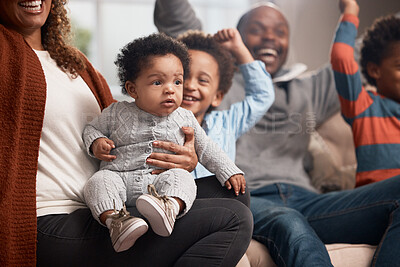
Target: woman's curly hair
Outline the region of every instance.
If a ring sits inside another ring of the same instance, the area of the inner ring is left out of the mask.
[[[118,68],[118,75],[123,94],[127,94],[125,87],[125,83],[128,81],[134,81],[139,75],[142,69],[148,67],[151,62],[149,58],[153,56],[163,56],[169,54],[175,55],[181,61],[184,72],[184,77],[186,77],[190,70],[189,66],[190,62],[189,56],[187,48],[183,43],[172,38],[163,33],[155,33],[148,36],[136,39],[126,45],[121,49],[121,53],[118,54],[115,63]]]
[[[53,0],[52,3],[49,15],[45,23],[41,29],[42,43],[44,48],[56,62],[57,64],[63,71],[71,73],[73,77],[77,77],[77,72],[85,69],[85,66],[82,54],[75,48],[69,44],[71,35],[71,28],[70,21],[67,15],[67,10],[65,6],[68,0]]]
[[[364,36],[361,52],[361,58],[360,63],[363,75],[365,76],[369,84],[376,86],[376,81],[368,74],[367,69],[367,64],[371,62],[379,65],[383,59],[389,56],[390,50],[389,51],[390,46],[393,42],[400,41],[400,18],[391,15],[376,19],[370,28],[366,30],[365,37]]]
[[[202,51],[211,55],[216,61],[218,65],[219,75],[219,81],[218,90],[225,94],[227,93],[232,84],[233,75],[236,70],[234,60],[231,54],[228,50],[224,48],[209,34],[205,34],[204,32],[195,30],[191,30],[177,37],[182,42],[187,46],[189,50],[197,50]]]

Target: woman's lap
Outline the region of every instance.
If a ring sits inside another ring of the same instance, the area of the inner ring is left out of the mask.
[[[130,264],[137,266],[184,266],[188,264],[195,266],[205,266],[209,264],[215,264],[221,266],[234,266],[244,253],[251,238],[252,226],[252,219],[250,211],[239,202],[226,199],[221,199],[217,201],[208,199],[201,199],[196,201],[187,215],[177,220],[174,230],[171,236],[167,238],[161,237],[153,233],[151,229],[143,236],[139,238],[132,248],[124,252],[116,253],[112,247],[108,229],[100,225],[92,216],[89,209],[80,209],[70,214],[54,215],[43,216],[38,218],[38,229],[37,266],[101,266],[121,264],[125,265]],[[128,208],[133,215],[138,215],[136,208]]]
[[[197,187],[197,199],[210,198],[229,198],[237,200],[241,202],[248,207],[250,206],[250,194],[248,188],[245,194],[239,194],[239,196],[235,195],[233,190],[228,190],[226,187],[222,186],[215,176],[211,176],[198,179],[195,180]]]

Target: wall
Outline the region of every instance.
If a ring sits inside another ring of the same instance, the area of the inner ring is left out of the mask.
[[[275,0],[274,2],[281,7],[288,19],[291,33],[291,42],[289,55],[287,64],[298,62],[305,63],[311,71],[328,62],[329,58],[329,52],[333,37],[340,14],[338,6],[339,1],[335,0]],[[372,24],[375,18],[400,11],[400,0],[359,0],[360,10],[360,24],[359,33],[363,32],[365,28]],[[253,0],[252,3],[259,2]]]

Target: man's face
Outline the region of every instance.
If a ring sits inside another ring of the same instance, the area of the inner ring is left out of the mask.
[[[250,11],[250,12],[242,25],[239,29],[241,33],[244,42],[252,54],[254,58],[264,62],[266,66],[266,70],[273,76],[278,72],[285,62],[287,57],[289,41],[289,29],[287,21],[279,11],[269,6],[262,6]]]

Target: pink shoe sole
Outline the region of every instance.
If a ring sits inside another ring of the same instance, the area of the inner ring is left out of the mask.
[[[119,237],[113,245],[114,248],[116,252],[121,252],[127,250],[133,246],[137,239],[147,232],[148,228],[148,227],[147,223],[143,220],[138,220],[138,221],[134,223],[131,227],[127,228],[123,233],[121,233]]]
[[[172,232],[174,226],[174,222],[171,224],[168,219],[163,207],[161,207],[159,203],[155,201],[148,195],[143,195],[138,198],[136,202],[136,206],[138,210],[149,222],[153,231],[158,235],[165,237],[170,236]]]

